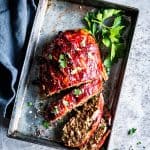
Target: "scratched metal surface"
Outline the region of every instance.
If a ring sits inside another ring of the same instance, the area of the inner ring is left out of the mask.
[[[10,124],[8,133],[10,137],[20,138],[20,139],[47,145],[53,147],[59,148],[61,146],[53,141],[59,141],[61,132],[60,133],[61,123],[56,124],[51,126],[47,129],[44,128],[42,124],[43,118],[40,112],[44,106],[47,102],[47,98],[45,101],[39,94],[39,87],[32,84],[33,80],[38,78],[39,71],[39,67],[37,63],[37,56],[40,55],[43,45],[51,40],[59,31],[63,31],[69,29],[77,29],[83,27],[82,19],[85,14],[89,11],[95,9],[95,7],[86,6],[72,3],[64,1],[52,0],[47,4],[48,0],[40,1],[39,8],[37,17],[34,24],[30,42],[29,45],[27,54],[23,70],[20,81],[18,93],[17,93],[15,106],[13,112],[12,118]],[[111,101],[113,106],[113,113],[115,112],[116,104],[116,98],[119,93],[118,91],[117,96],[115,92],[119,89],[120,91],[120,84],[122,80],[123,75],[126,62],[126,60],[120,60],[118,64],[114,68],[111,81],[113,81],[108,84],[111,84],[111,89],[113,89],[111,93],[109,93],[111,97]],[[33,106],[29,107],[26,102],[32,102]],[[97,3],[102,7],[104,6],[103,3]],[[90,5],[92,1],[89,1],[89,5]],[[61,147],[61,149],[67,149],[62,147]],[[109,5],[112,7],[115,5]],[[130,34],[132,38],[132,33],[130,33]],[[50,98],[48,101],[52,100]],[[130,44],[130,38],[129,43]]]

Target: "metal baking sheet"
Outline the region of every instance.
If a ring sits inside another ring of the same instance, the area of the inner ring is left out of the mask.
[[[59,31],[63,31],[69,29],[76,29],[84,27],[82,20],[83,16],[88,12],[94,9],[101,8],[116,8],[124,10],[126,14],[130,18],[131,24],[128,32],[127,41],[126,57],[124,59],[120,59],[118,63],[114,66],[108,84],[110,85],[108,97],[108,102],[112,109],[112,115],[114,118],[122,81],[123,77],[132,39],[135,26],[138,14],[138,10],[137,9],[115,4],[102,1],[94,0],[72,0],[68,1],[58,0],[50,0],[52,1],[44,0],[40,0],[38,8],[30,38],[26,55],[21,75],[17,93],[8,132],[8,136],[36,143],[42,144],[61,149],[68,149],[59,143],[58,144],[60,133],[61,124],[53,125],[47,129],[44,128],[42,124],[43,120],[44,120],[40,112],[46,103],[52,99],[43,99],[39,93],[39,87],[33,84],[33,81],[37,79],[39,75],[39,66],[37,62],[37,56],[41,55],[41,50],[44,44],[50,41]],[[34,106],[27,106],[28,102],[32,102]]]

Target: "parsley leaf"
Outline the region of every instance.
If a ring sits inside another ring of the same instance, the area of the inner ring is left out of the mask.
[[[107,38],[103,38],[102,40],[103,44],[107,47],[110,47],[111,46],[111,42],[110,39],[106,37]]]
[[[82,95],[82,91],[79,89],[74,89],[73,93],[77,98],[81,93]]]
[[[111,61],[115,58],[116,52],[116,46],[113,42],[111,48]]]
[[[63,102],[64,107],[65,106],[69,106],[69,102],[68,101],[64,99]]]
[[[119,14],[121,11],[122,10],[112,9],[105,9],[103,12],[103,20],[104,20],[115,15]]]
[[[60,54],[59,59],[58,61],[61,68],[65,68],[67,65],[67,59],[65,55],[66,54]]]
[[[106,68],[107,73],[109,73],[111,68],[112,64],[110,56],[107,56],[104,61],[104,63],[103,61],[104,65]]]
[[[43,128],[44,126],[47,130],[49,128],[50,124],[51,123],[45,120],[42,122]]]
[[[56,114],[60,113],[59,112],[58,106],[54,106],[52,113]]]
[[[49,53],[48,57],[51,61],[52,59],[52,55],[50,54]]]
[[[138,145],[142,144],[140,140],[139,142],[135,143]]]
[[[133,135],[136,131],[137,129],[136,128],[132,128],[128,130],[128,135]]]
[[[27,102],[27,106],[33,106],[33,103],[31,102]]]
[[[123,17],[119,16],[115,18],[114,21],[113,27],[114,27],[118,26],[122,24],[121,22],[122,18]]]

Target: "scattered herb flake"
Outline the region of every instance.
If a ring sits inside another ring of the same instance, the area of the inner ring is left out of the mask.
[[[33,106],[33,103],[31,102],[27,102],[27,106]]]
[[[137,145],[140,145],[141,143],[141,141],[137,142]]]
[[[59,110],[57,106],[54,106],[54,108],[52,112],[52,113],[57,114],[59,113]]]
[[[48,57],[51,61],[52,59],[52,55],[50,53]]]
[[[130,130],[129,128],[128,135],[133,135],[136,131],[138,129],[134,128],[131,128]]]
[[[47,130],[49,128],[50,124],[51,123],[45,120],[42,122],[43,128],[44,126]]]
[[[60,54],[59,59],[58,61],[61,68],[65,68],[67,65],[67,59],[65,55],[66,54]]]
[[[132,145],[130,145],[129,150],[134,150]]]
[[[110,47],[111,46],[111,42],[110,39],[105,37],[105,38],[102,39],[103,44],[107,47]]]
[[[147,147],[143,146],[143,150],[144,149]]]
[[[74,89],[73,93],[77,98],[81,93],[82,95],[82,91],[79,89]]]
[[[67,100],[63,100],[64,107],[65,106],[69,106],[69,104]]]

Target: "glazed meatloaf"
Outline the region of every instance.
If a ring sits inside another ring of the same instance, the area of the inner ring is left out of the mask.
[[[71,147],[80,147],[89,141],[90,137],[93,136],[93,135],[99,124],[100,123],[103,111],[103,108],[104,102],[102,94],[99,94],[91,99],[86,103],[85,103],[80,111],[77,111],[77,114],[68,121],[65,125],[63,129],[63,131],[62,140],[65,145]]]
[[[75,109],[75,114],[70,115],[72,116],[64,126],[62,130],[63,133],[61,138],[64,145],[70,147],[77,148],[85,150],[98,150],[104,142],[109,133],[109,130],[107,130],[107,122],[103,114],[104,101],[102,93],[103,85],[103,81],[107,79],[107,75],[103,66],[100,54],[100,50],[98,45],[95,39],[87,30],[80,29],[78,30],[68,30],[64,32],[60,32],[51,42],[46,45],[42,51],[42,62],[40,65],[40,85],[41,93],[47,96],[59,96],[59,99],[52,102],[47,103],[47,105],[44,109],[44,118],[50,122],[54,122],[60,119],[68,113]]]
[[[91,98],[95,95],[97,95],[102,89],[102,82],[100,80],[96,80],[89,83],[84,84],[76,88],[71,91],[61,99],[58,100],[53,102],[48,105],[44,115],[46,120],[51,121],[55,121],[61,118],[73,109],[81,105]]]
[[[88,31],[81,29],[77,30],[70,30],[63,32],[59,32],[59,33],[53,40],[53,41],[46,45],[44,49],[42,51],[42,56],[43,62],[40,67],[40,75],[41,91],[47,96],[54,95],[52,94],[58,93],[63,90],[73,87],[81,85],[81,84],[90,82],[93,80],[99,80],[102,82],[103,77],[105,80],[107,77],[101,59],[99,47],[95,40],[95,39]]]

